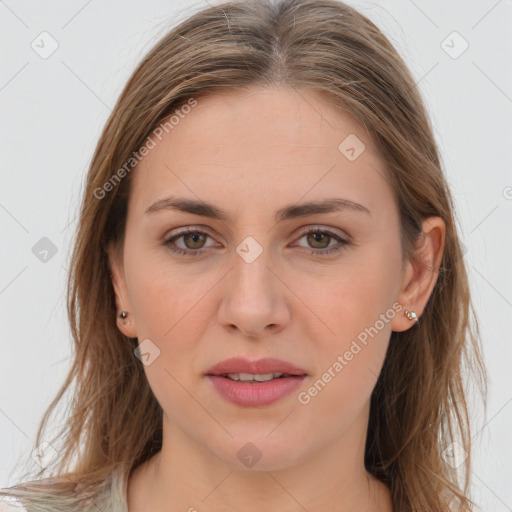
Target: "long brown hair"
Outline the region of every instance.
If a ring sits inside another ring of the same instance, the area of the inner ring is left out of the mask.
[[[470,498],[471,438],[463,375],[473,375],[483,395],[487,390],[487,377],[480,350],[478,325],[471,301],[465,262],[457,234],[453,203],[442,169],[433,133],[419,90],[400,56],[380,30],[356,10],[336,0],[235,0],[201,9],[175,26],[148,53],[128,81],[103,130],[87,175],[68,282],[68,313],[74,341],[74,359],[67,378],[42,418],[35,445],[47,440],[46,429],[51,415],[69,392],[69,415],[50,443],[59,456],[36,477],[51,476],[57,485],[42,487],[27,483],[5,489],[3,494],[22,497],[24,504],[44,502],[42,496],[65,496],[67,506],[91,490],[91,497],[113,471],[122,467],[128,473],[160,450],[162,439],[162,411],[149,386],[140,360],[133,354],[138,340],[125,337],[117,328],[115,301],[106,249],[110,241],[122,248],[131,179],[139,150],[148,140],[154,129],[181,108],[216,92],[258,85],[292,87],[295,91],[313,89],[326,96],[333,107],[352,114],[370,133],[387,168],[400,214],[402,250],[406,258],[414,258],[414,247],[421,233],[421,220],[431,215],[442,217],[446,226],[445,246],[437,281],[418,325],[404,332],[393,332],[383,367],[372,395],[365,459],[366,470],[389,485],[396,511],[441,511],[456,510],[472,510],[474,505]],[[445,455],[457,442],[467,457],[457,470]],[[55,504],[38,510],[62,510]]]

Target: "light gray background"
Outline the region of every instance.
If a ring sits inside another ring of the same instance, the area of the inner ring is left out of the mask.
[[[65,310],[65,292],[70,244],[75,229],[79,193],[101,129],[132,70],[165,29],[165,19],[172,24],[177,12],[203,5],[205,1],[34,1],[0,0],[0,26],[2,57],[0,80],[2,181],[0,191],[1,245],[0,306],[1,316],[0,401],[0,486],[9,485],[17,481],[13,469],[21,457],[29,457],[39,419],[63,380],[70,362],[71,343]],[[487,418],[476,403],[472,417],[475,443],[474,496],[484,512],[512,511],[512,438],[512,378],[511,374],[512,262],[512,155],[510,151],[512,107],[512,0],[449,1],[398,0],[375,2],[351,1],[389,36],[411,68],[433,119],[446,173],[455,197],[474,299],[480,320],[484,353],[490,376]],[[46,30],[59,43],[56,51],[44,60],[30,46]],[[57,253],[45,263],[36,258],[31,249],[44,236],[57,246]],[[452,54],[463,47],[452,34],[456,30],[470,46],[457,59],[449,55],[441,44],[452,46]]]

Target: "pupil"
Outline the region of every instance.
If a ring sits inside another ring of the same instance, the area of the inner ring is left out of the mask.
[[[198,233],[187,234],[187,239],[192,239],[193,243],[197,243],[198,242],[198,238],[200,239],[202,234]]]
[[[310,233],[310,234],[313,238],[314,242],[312,243],[321,243],[322,240],[321,239],[326,237],[327,236],[323,233]],[[321,247],[323,247],[326,245],[324,244],[325,245]]]

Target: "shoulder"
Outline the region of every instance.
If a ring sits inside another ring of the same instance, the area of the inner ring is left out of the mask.
[[[11,496],[0,496],[0,512],[67,512],[80,510],[84,512],[93,512],[113,510],[127,512],[126,489],[126,474],[121,468],[117,468],[105,477],[91,481],[73,480],[63,477],[47,478],[23,482],[7,489]]]
[[[0,512],[27,512],[25,508],[17,501],[10,501],[8,502],[4,500],[0,500]]]

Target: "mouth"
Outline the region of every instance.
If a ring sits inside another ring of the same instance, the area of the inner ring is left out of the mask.
[[[299,377],[302,375],[297,375],[279,372],[272,372],[264,374],[238,373],[223,374],[217,375],[210,375],[215,376],[227,378],[234,381],[251,384],[263,382],[268,382],[273,380],[286,378],[293,377]]]
[[[225,360],[215,365],[205,373],[209,376],[221,376],[229,378],[233,380],[254,381],[263,381],[290,376],[308,375],[306,371],[286,361],[273,358],[263,358],[255,361],[251,361],[238,357]]]
[[[282,399],[297,389],[308,375],[306,371],[287,362],[271,358],[261,359],[253,362],[240,358],[235,358],[221,362],[208,371],[205,376],[213,385],[218,394],[226,400],[239,406],[252,407],[265,406]]]

